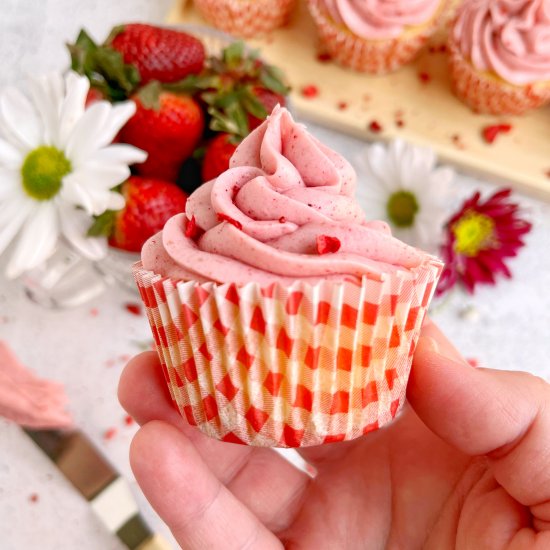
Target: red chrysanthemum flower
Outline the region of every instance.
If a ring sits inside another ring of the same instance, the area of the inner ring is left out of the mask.
[[[459,212],[450,219],[447,225],[447,240],[442,249],[442,257],[446,264],[437,291],[440,295],[458,283],[462,283],[472,294],[477,284],[495,284],[497,275],[501,274],[510,279],[511,273],[505,263],[506,258],[516,256],[519,249],[525,244],[521,237],[531,230],[531,224],[518,216],[519,205],[509,201],[512,189],[504,189],[496,192],[486,200],[481,201],[481,194],[477,192],[463,204]]]

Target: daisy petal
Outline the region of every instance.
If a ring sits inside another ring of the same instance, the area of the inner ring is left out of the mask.
[[[92,222],[91,218],[83,211],[70,206],[60,201],[59,210],[61,222],[61,230],[63,234],[75,249],[85,257],[93,261],[99,260],[105,256],[107,249],[106,238],[94,238],[85,236]]]
[[[124,208],[126,202],[124,197],[122,194],[115,192],[110,192],[109,195],[108,204],[107,209],[112,210],[120,210]]]
[[[59,195],[61,199],[73,206],[80,206],[90,215],[92,215],[94,211],[94,205],[87,189],[83,188],[80,184],[78,179],[72,178],[73,174],[70,174],[63,179],[63,186]]]
[[[23,147],[30,149],[35,147],[41,143],[42,133],[43,128],[40,120],[33,105],[25,95],[15,88],[9,87],[0,96],[0,117],[13,136],[20,142]]]
[[[63,79],[60,73],[52,73],[50,74],[30,79],[28,86],[32,100],[41,118],[43,129],[42,143],[50,145],[58,146],[58,118],[63,95]]]
[[[76,124],[67,140],[65,151],[66,155],[72,162],[73,166],[77,166],[91,155],[94,150],[106,146],[111,140],[105,138],[104,128],[110,115],[111,109],[110,104],[104,101],[98,101],[91,105]]]
[[[9,208],[12,213],[11,217],[5,217],[4,222],[0,227],[0,253],[1,255],[11,242],[27,218],[31,216],[35,205],[32,201],[25,201],[18,198],[12,200],[8,203],[4,203],[3,210]]]
[[[127,165],[123,164],[100,165],[99,163],[84,162],[81,166],[70,175],[71,180],[77,181],[82,185],[86,187],[98,189],[110,189],[125,181],[130,175],[130,170]]]
[[[59,232],[57,213],[54,203],[51,201],[46,201],[41,204],[36,205],[32,216],[30,216],[21,233],[7,267],[6,272],[6,276],[11,279],[15,278],[26,271],[38,266],[43,262],[54,252]]]
[[[114,144],[97,151],[89,158],[89,162],[104,164],[117,164],[121,163],[126,165],[130,165],[143,162],[147,159],[147,153],[133,146],[124,144]]]
[[[0,201],[3,202],[9,197],[13,195],[19,195],[22,193],[19,192],[21,179],[19,174],[13,170],[4,169],[0,167]],[[1,226],[1,219],[0,224]]]
[[[64,148],[71,133],[78,122],[85,112],[85,103],[90,86],[89,81],[86,77],[80,76],[73,72],[69,72],[66,77],[65,81],[66,87],[66,96],[60,113],[59,130],[59,147]]]
[[[23,155],[21,151],[8,142],[4,140],[0,139],[0,166],[13,169],[18,169],[22,166],[23,160]]]
[[[136,112],[136,104],[132,101],[126,101],[112,106],[111,113],[103,130],[109,138],[107,143],[111,143],[121,129],[126,123]]]

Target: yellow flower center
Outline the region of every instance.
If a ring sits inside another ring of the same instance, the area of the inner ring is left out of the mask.
[[[63,177],[72,170],[71,163],[66,157],[63,152],[52,146],[40,146],[29,153],[23,163],[21,170],[23,188],[28,195],[34,199],[40,201],[48,200],[54,197],[61,189]]]
[[[394,193],[389,198],[386,207],[389,219],[395,226],[404,228],[407,227],[411,227],[414,223],[415,217],[420,207],[414,194],[408,191],[401,190]]]
[[[494,241],[494,236],[495,222],[491,217],[474,211],[468,211],[450,228],[455,236],[454,249],[458,254],[470,257],[476,256],[480,251],[491,247]]]

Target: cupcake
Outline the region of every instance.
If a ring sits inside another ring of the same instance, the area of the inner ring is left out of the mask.
[[[550,101],[550,3],[546,0],[467,0],[460,9],[449,37],[450,64],[454,93],[475,112],[495,114],[520,114],[530,109],[536,108]]]
[[[296,0],[195,0],[195,5],[207,21],[219,29],[234,35],[247,38],[270,32],[286,23],[294,7]]]
[[[171,396],[184,418],[210,436],[226,441],[261,446],[299,447],[351,439],[376,429],[393,419],[403,403],[412,357],[424,316],[442,268],[442,262],[392,237],[386,223],[367,220],[354,198],[355,173],[346,160],[313,138],[284,108],[277,107],[268,119],[239,145],[226,172],[197,189],[188,199],[185,214],[176,215],[143,248],[142,261],[133,268],[146,309]]]
[[[361,0],[308,0],[309,10],[317,26],[320,37],[331,57],[341,65],[360,71],[376,74],[382,74],[390,72],[413,60],[429,38],[437,28],[445,11],[447,0],[372,0],[368,2]]]

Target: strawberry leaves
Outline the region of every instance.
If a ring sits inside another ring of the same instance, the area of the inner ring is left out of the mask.
[[[91,87],[101,91],[106,98],[114,102],[126,100],[137,88],[140,82],[140,77],[138,69],[132,65],[124,63],[122,55],[117,51],[107,46],[99,45],[83,30],[81,30],[74,44],[66,44],[71,56],[71,68],[76,72],[87,77],[90,81]]]
[[[89,237],[101,237],[99,236],[110,237],[114,231],[115,223],[115,219],[117,212],[112,210],[107,210],[100,215],[95,217],[92,224],[88,230],[87,235]]]

